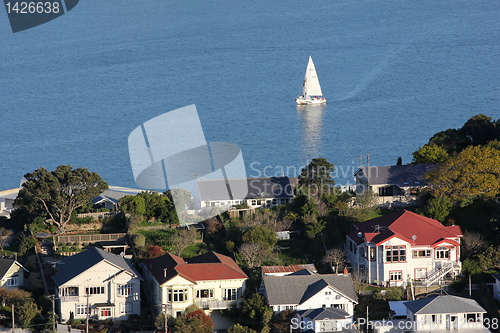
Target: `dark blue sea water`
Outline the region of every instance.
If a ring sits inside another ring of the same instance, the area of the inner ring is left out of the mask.
[[[377,0],[307,1],[228,1],[93,0],[81,2],[69,13],[49,23],[15,34],[11,32],[4,9],[0,7],[0,189],[17,187],[23,174],[43,166],[51,170],[62,163],[97,171],[111,185],[135,187],[128,154],[127,139],[130,132],[144,122],[165,112],[196,103],[207,140],[233,142],[241,146],[249,176],[257,176],[265,170],[268,175],[291,172],[315,157],[325,157],[339,168],[339,184],[351,180],[352,169],[359,165],[358,157],[370,154],[371,165],[394,164],[399,156],[408,164],[413,152],[439,130],[459,127],[474,114],[482,113],[500,119],[500,2],[496,0],[416,1]],[[309,54],[313,57],[327,103],[324,109],[298,108],[293,100],[300,92]]]

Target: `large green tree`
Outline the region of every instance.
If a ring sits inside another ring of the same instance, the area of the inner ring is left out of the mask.
[[[435,144],[427,144],[421,147],[416,151],[412,153],[413,157],[412,163],[415,164],[440,163],[443,162],[448,158],[448,154],[445,149]]]
[[[328,193],[335,184],[332,174],[334,173],[334,165],[326,160],[325,158],[315,158],[306,167],[302,169],[300,174],[298,177],[298,190],[303,194],[309,195],[317,193],[321,196],[324,192]]]
[[[92,198],[96,197],[109,187],[96,172],[91,172],[86,168],[73,169],[73,167],[68,165],[61,165],[51,172],[49,172],[43,167],[25,175],[26,182],[23,185],[14,203],[14,206],[35,213],[42,209],[51,219],[51,223],[57,226],[60,231],[64,231],[66,225],[70,220],[72,211],[88,203]]]
[[[495,196],[499,193],[500,187],[500,151],[490,147],[476,146],[469,146],[458,154],[437,167],[425,175],[432,193],[436,197],[445,196],[450,198],[454,202],[470,201],[476,198],[490,198]]]

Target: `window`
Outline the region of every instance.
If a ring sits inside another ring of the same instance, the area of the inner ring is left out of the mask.
[[[257,205],[257,201],[255,200],[251,200],[251,204],[252,206],[256,206]]]
[[[103,317],[111,317],[111,308],[101,308],[100,311],[100,316]]]
[[[390,277],[390,281],[401,281],[402,279],[402,271],[390,271],[389,273]]]
[[[78,296],[79,292],[78,287],[65,287],[60,290],[61,296]]]
[[[380,187],[379,190],[379,196],[393,196],[393,190],[392,186],[388,186],[386,187]]]
[[[182,289],[178,290],[169,290],[168,293],[168,301],[171,302],[183,302],[187,300],[187,289]]]
[[[331,295],[331,291],[325,291],[325,295]]]
[[[213,298],[214,293],[213,289],[205,289],[203,290],[197,290],[196,297],[197,298]]]
[[[390,246],[386,247],[386,262],[406,262],[406,250],[405,246]]]
[[[118,296],[128,296],[132,295],[132,290],[133,286],[130,284],[126,284],[128,285],[124,285],[118,286]]]
[[[123,303],[121,304],[120,305],[120,313],[123,314],[131,314],[132,312],[132,303]]]
[[[237,300],[237,289],[235,288],[231,288],[229,289],[225,289],[224,292],[224,300]]]
[[[466,313],[466,318],[467,322],[476,322],[476,314],[474,313],[468,313],[467,315]]]
[[[438,315],[433,315],[431,316],[432,324],[438,324]]]
[[[14,276],[7,278],[5,285],[8,286],[17,286],[19,284],[18,277],[16,274],[15,276]]]
[[[429,249],[425,250],[416,250],[412,251],[413,255],[413,258],[426,257],[431,257],[431,250]]]
[[[449,249],[445,247],[440,247],[436,249],[436,259],[449,259]]]
[[[104,294],[104,287],[88,287],[84,289],[86,290],[85,291],[86,295],[97,295]]]
[[[75,310],[76,315],[86,315],[87,313],[87,309],[88,309],[86,305],[84,304],[77,304],[76,307],[76,312]]]
[[[272,202],[273,205],[276,205],[277,203],[277,199],[273,199]]]
[[[373,247],[368,248],[370,249],[370,256],[369,260],[371,261],[375,261],[375,250],[377,250]]]

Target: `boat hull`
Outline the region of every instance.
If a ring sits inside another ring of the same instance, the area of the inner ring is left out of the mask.
[[[298,105],[313,105],[326,104],[326,100],[325,98],[317,99],[311,99],[309,98],[305,99],[301,97],[295,99]]]

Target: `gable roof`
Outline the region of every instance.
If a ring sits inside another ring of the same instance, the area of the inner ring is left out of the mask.
[[[366,178],[370,185],[396,185],[399,187],[420,186],[426,186],[427,184],[424,178],[425,173],[431,170],[435,167],[435,164],[410,164],[408,165],[386,166],[362,166],[355,174],[355,176]]]
[[[5,277],[6,274],[15,263],[17,265],[21,268],[27,272],[29,271],[20,264],[20,263],[15,260],[11,259],[0,259],[0,279]]]
[[[428,314],[451,313],[459,313],[486,312],[475,300],[449,295],[430,297],[403,303],[413,314]]]
[[[132,276],[137,277],[142,281],[142,278],[137,271],[129,265],[127,261],[122,257],[103,250],[98,248],[92,247],[87,250],[63,259],[56,264],[57,273],[52,278],[57,285],[60,286],[78,276],[97,264],[104,261],[125,271]]]
[[[263,177],[261,178],[249,178],[233,179],[223,180],[198,180],[197,185],[201,201],[212,200],[227,200],[252,199],[260,197],[265,198],[272,198],[281,199],[293,197],[293,187],[289,177]],[[230,184],[230,188],[236,191],[228,191],[227,184]]]
[[[179,257],[169,253],[157,258],[143,261],[144,267],[149,270],[160,285],[170,280],[178,275],[194,283],[198,281],[224,280],[231,279],[247,279],[248,277],[234,261],[229,257],[211,251],[196,257],[185,260]]]
[[[358,298],[355,292],[353,283],[350,275],[322,274],[324,275],[297,275],[275,276],[264,276],[263,280],[269,305],[280,305],[301,304],[313,296],[326,287],[330,286],[335,290],[346,297],[357,303]]]
[[[296,312],[303,318],[307,317],[313,320],[321,320],[344,319],[350,316],[345,310],[336,308],[327,307],[323,308],[312,309],[304,310],[300,310]]]
[[[318,272],[314,264],[299,264],[299,265],[277,266],[263,266],[261,267],[263,275],[270,274],[281,274],[292,273],[297,272],[304,269],[307,269],[314,272]]]
[[[406,210],[402,210],[363,222],[355,224],[356,230],[348,234],[347,236],[358,244],[365,242],[372,242],[379,245],[393,237],[397,237],[408,242],[413,245],[426,245],[428,246],[440,243],[444,240],[448,242],[452,242],[449,238],[457,238],[463,235],[459,226],[444,226],[436,220],[428,218]],[[361,237],[357,234],[361,232]],[[413,236],[417,237],[413,241]]]

